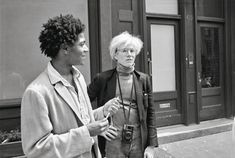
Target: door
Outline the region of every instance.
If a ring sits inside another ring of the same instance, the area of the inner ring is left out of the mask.
[[[180,64],[179,37],[179,30],[178,21],[148,19],[147,23],[148,33],[148,56],[150,75],[152,79],[153,95],[154,104],[156,108],[156,112],[157,126],[164,126],[182,123],[182,116],[181,97],[181,93]]]
[[[224,85],[223,80],[224,82],[223,57],[224,52],[223,47],[223,26],[218,24],[202,23],[202,22],[198,24],[198,32],[197,30],[198,36],[197,45],[199,49],[197,53],[198,77],[198,99],[199,117],[200,121],[219,118],[224,117],[225,113],[224,104]]]

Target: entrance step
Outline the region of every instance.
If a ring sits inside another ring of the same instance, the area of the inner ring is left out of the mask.
[[[192,124],[188,126],[182,125],[177,125],[162,127],[158,128],[158,138],[159,144],[164,144],[182,140],[193,138],[200,137],[204,136],[218,133],[228,131],[230,131],[232,128],[233,119],[229,119],[223,118],[222,119],[218,119],[206,121],[204,121],[199,124]]]

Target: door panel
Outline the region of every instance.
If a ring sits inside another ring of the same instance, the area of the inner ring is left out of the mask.
[[[173,21],[161,20],[162,21],[154,20],[148,20],[148,37],[149,37],[148,41],[150,41],[148,44],[149,58],[148,60],[150,64],[149,66],[150,74],[152,78],[153,92],[153,97],[154,103],[156,108],[157,126],[163,126],[182,123],[182,117],[180,99],[180,68],[179,64],[180,60],[179,53],[178,33],[179,33],[178,27],[178,23]]]
[[[199,73],[199,92],[200,90],[199,96],[201,99],[199,106],[199,117],[201,121],[206,120],[224,117],[224,89],[223,61],[223,33],[222,35],[223,28],[221,25],[213,24],[199,23],[198,30],[198,37],[199,55],[198,64],[200,72]]]

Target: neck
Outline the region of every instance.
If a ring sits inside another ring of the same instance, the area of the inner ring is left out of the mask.
[[[121,63],[117,63],[117,71],[120,73],[126,75],[124,74],[128,75],[131,74],[134,70],[134,63],[132,66],[128,67],[125,66],[120,64]]]
[[[62,63],[56,60],[52,60],[51,63],[53,67],[57,70],[59,74],[63,76],[67,76],[72,74],[72,66],[68,65],[67,65],[64,63]]]

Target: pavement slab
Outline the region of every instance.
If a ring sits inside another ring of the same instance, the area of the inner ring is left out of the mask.
[[[230,131],[225,131],[227,132],[223,132],[195,138],[183,140],[165,144],[160,144],[160,148],[164,150],[168,153],[172,155],[176,158],[235,158],[235,154],[233,154],[233,149],[235,149],[232,144],[232,132]]]

